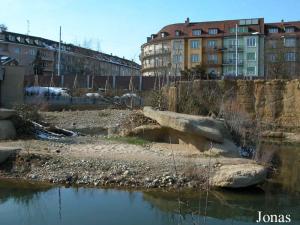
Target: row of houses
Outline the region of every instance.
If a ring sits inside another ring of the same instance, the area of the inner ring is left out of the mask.
[[[0,30],[0,56],[14,59],[19,66],[25,67],[25,75],[31,75],[35,74],[40,75],[58,75],[58,65],[59,43],[55,41],[33,36],[10,32]],[[70,44],[61,43],[61,53],[60,74],[66,76],[70,75],[87,76],[136,76],[140,75],[140,65],[130,60],[81,47]]]
[[[188,17],[185,22],[164,26],[158,33],[154,34],[147,38],[147,42],[141,46],[141,53],[140,57],[142,64],[142,69],[141,71],[143,76],[153,76],[170,74],[179,76],[182,70],[194,68],[195,66],[200,65],[204,68],[208,74],[213,74],[219,77],[226,76],[239,76],[254,77],[277,78],[300,78],[299,54],[300,44],[299,40],[300,36],[300,21],[292,22],[265,23],[263,18],[233,20],[206,22],[191,22]]]

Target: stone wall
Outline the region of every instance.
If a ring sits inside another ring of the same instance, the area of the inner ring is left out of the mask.
[[[210,101],[212,96],[215,95],[214,98],[221,103],[221,100],[228,98],[228,93],[230,92],[231,99],[234,98],[240,109],[246,112],[254,118],[260,118],[265,123],[272,124],[281,129],[287,130],[300,130],[300,79],[288,81],[286,80],[271,80],[267,81],[263,80],[239,80],[235,81],[231,80],[220,80],[216,81],[198,80],[193,82],[193,84],[186,82],[178,83],[176,87],[169,88],[168,95],[169,111],[178,111],[180,100],[189,88],[191,94],[187,97],[194,98],[207,98],[203,102]],[[208,86],[213,87],[213,89],[210,88],[210,93],[202,93],[207,91]]]

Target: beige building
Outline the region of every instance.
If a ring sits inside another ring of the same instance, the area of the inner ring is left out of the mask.
[[[38,37],[3,31],[4,32],[0,32],[0,56],[6,56],[15,58],[20,66],[24,66],[26,75],[31,75],[35,74],[42,75],[56,75],[58,72],[58,42]],[[61,74],[66,76],[70,75],[89,76],[140,76],[140,65],[132,61],[115,56],[76,46],[69,44],[61,43]]]

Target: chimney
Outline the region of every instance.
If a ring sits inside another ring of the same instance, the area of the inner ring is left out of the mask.
[[[189,17],[187,17],[186,21],[185,19],[185,24],[188,25],[189,25],[190,21]]]

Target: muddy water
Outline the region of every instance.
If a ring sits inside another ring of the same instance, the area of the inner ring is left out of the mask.
[[[107,189],[85,188],[70,188],[24,183],[0,180],[0,224],[7,225],[51,225],[55,224],[68,225],[95,225],[101,224],[112,225],[116,224],[129,225],[142,225],[201,224],[232,225],[277,224],[279,223],[256,223],[258,216],[258,211],[263,211],[263,214],[290,215],[292,220],[289,224],[300,224],[300,201],[299,180],[300,167],[299,158],[300,149],[296,146],[284,146],[276,144],[264,144],[261,156],[267,160],[268,156],[277,168],[277,172],[262,189],[255,189],[240,191],[231,191],[227,190],[217,191],[211,191],[207,198],[205,192],[194,191],[190,192],[136,191]],[[271,158],[270,150],[273,154]]]

